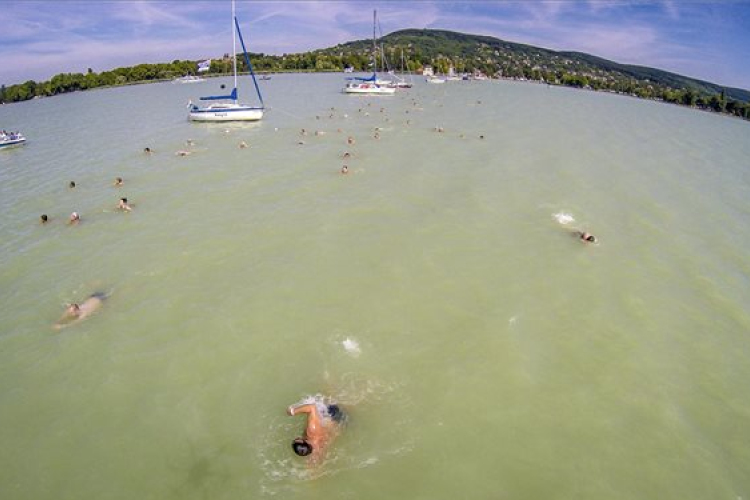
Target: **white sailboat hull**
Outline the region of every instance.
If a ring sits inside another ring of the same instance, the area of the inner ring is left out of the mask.
[[[192,106],[189,112],[189,117],[190,121],[210,122],[245,121],[254,121],[261,120],[264,112],[262,108],[241,105],[239,104],[214,104],[204,107]]]
[[[376,85],[369,83],[362,83],[360,84],[349,84],[343,89],[344,93],[351,94],[360,94],[383,95],[393,95],[396,89],[391,87],[387,87]]]

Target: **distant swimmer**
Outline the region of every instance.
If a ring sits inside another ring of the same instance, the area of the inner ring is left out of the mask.
[[[575,233],[581,241],[593,243],[594,243],[598,242],[595,236],[587,232],[583,231],[576,231]]]
[[[101,307],[105,299],[107,298],[105,294],[101,292],[96,292],[80,304],[75,303],[71,304],[67,307],[65,312],[58,322],[52,326],[56,329],[60,329],[70,325],[86,318],[92,314]]]
[[[347,143],[350,145],[356,144],[355,143],[355,139],[351,136],[350,135],[347,139]]]
[[[344,152],[342,156],[342,158],[350,158],[351,156],[352,155],[348,152]]]
[[[40,217],[40,220],[41,224],[46,224],[48,221],[48,217],[46,214],[42,214]]]
[[[126,211],[128,212],[132,211],[132,207],[128,204],[128,202],[127,198],[122,197],[124,198],[120,198],[117,208],[120,210]]]
[[[76,212],[72,212],[69,218],[68,224],[70,225],[79,223],[81,219],[80,220],[80,215]]]
[[[186,145],[189,146],[194,146],[195,144],[194,140],[190,139],[186,140]]]
[[[76,183],[74,181],[70,181],[69,184],[69,188],[72,189],[76,187]]]
[[[124,181],[123,180],[121,177],[116,177],[113,185],[116,187],[118,187],[122,186]]]
[[[188,156],[192,154],[192,152],[184,150],[180,150],[174,153],[177,156]]]
[[[150,147],[145,147],[143,151],[145,154],[149,154],[153,153],[153,152]]]
[[[246,142],[245,141],[241,141],[238,146],[241,149],[247,148],[248,146]]]
[[[341,174],[348,174],[348,172],[349,170],[347,165],[344,165],[341,169]]]
[[[337,435],[345,419],[345,415],[339,406],[334,403],[326,404],[322,397],[315,397],[312,403],[293,405],[288,408],[288,414],[292,416],[302,413],[308,414],[306,428],[303,436],[295,439],[292,443],[292,448],[297,455],[304,457],[309,456],[311,465],[315,465],[321,462],[328,447]]]

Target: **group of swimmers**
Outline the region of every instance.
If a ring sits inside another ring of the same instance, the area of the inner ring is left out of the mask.
[[[60,329],[75,323],[88,317],[100,308],[107,296],[101,292],[96,292],[81,303],[72,303],[67,306],[62,316],[52,327],[56,329]],[[126,197],[121,197],[116,205],[116,209],[120,211],[127,212],[132,211],[132,207]],[[67,223],[69,225],[75,225],[81,223],[81,216],[76,210],[70,214]],[[118,176],[114,179],[113,186],[118,188],[124,185],[124,179]],[[50,217],[46,214],[40,215],[40,223],[44,225],[50,222]],[[76,185],[75,181],[70,181],[68,185],[70,189],[75,189]]]
[[[132,207],[129,203],[127,198],[121,197],[116,207],[119,210],[127,212],[132,211]],[[75,211],[70,214],[67,224],[74,225],[80,223],[81,217],[77,211]],[[50,222],[50,217],[46,214],[40,214],[40,223],[44,225]],[[113,184],[116,187],[120,187],[124,184],[123,177],[116,177]],[[76,185],[75,181],[70,181],[68,185],[70,189],[75,189]]]

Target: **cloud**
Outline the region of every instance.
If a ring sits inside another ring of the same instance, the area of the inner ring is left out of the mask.
[[[735,80],[747,79],[748,70],[730,61],[750,40],[740,14],[748,15],[741,2],[728,2],[718,7],[708,4],[680,3],[674,0],[475,1],[376,1],[370,5],[359,1],[333,1],[238,1],[237,14],[250,50],[272,54],[299,52],[370,38],[372,31],[372,8],[378,9],[378,18],[384,33],[410,28],[436,28],[490,36],[556,50],[572,50],[590,53],[620,62],[661,67],[675,72],[689,67],[691,74],[707,79],[722,66],[722,74],[737,73]],[[30,1],[6,3],[0,11],[0,45],[14,49],[6,51],[0,80],[7,83],[33,78],[48,78],[57,72],[75,71],[79,68],[96,67],[98,71],[124,65],[220,55],[230,50],[228,1],[184,1],[127,0],[109,1]]]

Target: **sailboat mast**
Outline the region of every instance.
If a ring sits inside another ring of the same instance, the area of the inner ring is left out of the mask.
[[[237,83],[237,73],[236,50],[236,44],[235,21],[236,18],[235,13],[235,0],[232,0],[232,24],[231,24],[233,43],[233,56],[232,63],[233,61],[234,88],[235,90],[234,95],[236,95]],[[237,103],[236,98],[233,102]]]
[[[376,56],[377,52],[376,37],[376,9],[373,12],[373,43],[372,50],[373,68],[373,72],[377,72]]]

